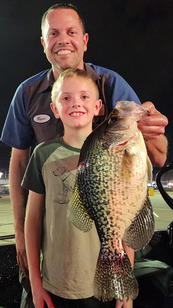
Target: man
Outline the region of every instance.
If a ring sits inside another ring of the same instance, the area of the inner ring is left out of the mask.
[[[18,264],[25,276],[28,277],[28,269],[25,249],[24,234],[24,225],[26,205],[28,192],[21,187],[21,183],[28,161],[30,149],[38,143],[52,139],[58,134],[63,135],[63,127],[61,121],[54,119],[53,114],[49,106],[51,102],[51,89],[54,82],[58,77],[61,72],[68,68],[80,68],[88,71],[96,81],[98,85],[100,94],[103,104],[100,115],[95,119],[95,125],[103,120],[114,107],[118,100],[132,100],[139,104],[140,102],[136,94],[120,75],[114,72],[94,65],[88,65],[83,62],[83,54],[87,49],[88,35],[85,31],[83,21],[76,8],[71,5],[57,4],[49,9],[43,16],[42,23],[42,35],[41,42],[48,60],[51,64],[52,70],[42,72],[30,78],[20,85],[14,96],[6,121],[2,135],[1,141],[13,147],[10,165],[10,193],[14,216],[14,224],[16,240],[17,258]],[[148,110],[148,116],[142,119],[138,126],[144,136],[149,155],[154,165],[161,166],[165,163],[167,150],[167,141],[164,135],[164,129],[168,122],[166,117],[159,113],[151,102],[147,102],[142,105]]]

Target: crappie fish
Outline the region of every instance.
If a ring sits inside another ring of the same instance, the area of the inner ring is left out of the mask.
[[[87,138],[81,150],[74,189],[69,205],[68,212],[68,218],[77,228],[86,232],[92,228],[93,221],[95,223],[101,245],[94,280],[94,296],[105,301],[115,298],[121,301],[136,298],[138,294],[138,284],[128,257],[123,248],[122,241],[135,250],[142,248],[148,243],[154,232],[154,221],[152,207],[148,197],[147,188],[148,177],[152,178],[152,166],[147,154],[146,147],[141,133],[137,127],[137,121],[148,113],[142,106],[128,101],[119,101],[114,109],[105,121],[92,132]]]

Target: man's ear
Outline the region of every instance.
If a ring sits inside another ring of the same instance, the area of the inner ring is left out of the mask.
[[[43,37],[41,37],[41,43],[44,49],[44,53],[45,51],[45,43]]]
[[[50,107],[52,111],[54,114],[55,118],[59,119],[58,118],[60,117],[59,114],[58,110],[55,104],[54,103],[50,103]]]
[[[87,49],[87,45],[89,38],[89,37],[88,33],[85,33],[83,38],[84,48],[84,53]]]
[[[95,109],[94,114],[96,117],[98,115],[102,105],[102,100],[100,99],[96,101]]]

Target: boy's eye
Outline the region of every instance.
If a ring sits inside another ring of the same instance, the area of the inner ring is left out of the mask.
[[[66,96],[62,98],[63,101],[67,101],[69,98],[70,97]]]
[[[89,98],[87,95],[83,95],[82,98],[83,99],[85,100]]]
[[[56,36],[56,32],[51,32],[50,31],[49,36],[52,37]]]

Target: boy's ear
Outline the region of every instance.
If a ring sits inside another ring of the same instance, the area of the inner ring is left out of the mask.
[[[59,114],[58,110],[55,104],[54,103],[50,103],[50,105],[51,109],[54,114],[55,118],[59,119],[58,118],[60,117]]]
[[[94,116],[97,116],[98,115],[102,105],[102,100],[100,99],[96,101],[95,109]]]

